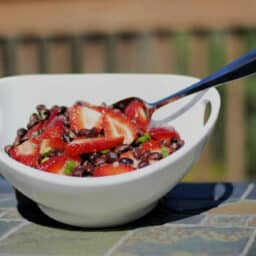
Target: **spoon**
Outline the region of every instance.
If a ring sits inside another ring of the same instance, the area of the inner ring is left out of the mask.
[[[158,109],[163,106],[170,103],[189,95],[211,87],[225,83],[248,75],[256,72],[256,49],[254,49],[241,56],[212,74],[191,85],[155,102],[147,102],[140,98],[136,97],[131,97],[123,99],[113,104],[112,103],[112,107],[117,108],[124,110],[127,105],[132,101],[136,100],[142,103],[145,109],[148,119],[151,119],[152,114]]]

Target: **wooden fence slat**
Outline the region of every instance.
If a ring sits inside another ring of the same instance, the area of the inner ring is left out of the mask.
[[[176,73],[181,74],[188,74],[188,60],[189,42],[189,35],[188,33],[183,31],[184,32],[180,32],[176,33],[175,38],[176,36],[176,64],[177,62],[176,66],[177,68]]]
[[[67,73],[71,72],[71,50],[70,41],[67,39],[54,39],[49,41],[49,58],[48,56],[49,61],[48,66],[49,64],[49,72],[52,73]]]
[[[105,62],[104,58],[105,54],[105,50],[104,41],[102,37],[97,38],[93,38],[87,37],[86,39],[86,43],[84,46],[84,52],[83,56],[84,60],[84,72],[91,73],[99,73],[104,72],[105,68]]]
[[[4,75],[12,75],[16,73],[16,50],[15,48],[16,44],[16,40],[11,38],[7,38],[4,42]]]
[[[136,46],[136,36],[130,35],[132,36],[124,36],[120,38],[117,45],[116,46],[116,71],[122,73],[135,73],[136,71],[136,61],[137,57]]]
[[[153,45],[151,54],[152,56],[152,71],[158,73],[167,73],[165,74],[175,73],[175,67],[174,69],[175,63],[175,54],[174,47],[173,36],[165,33],[166,34],[160,35],[155,35],[152,39],[152,45]]]
[[[117,51],[116,53],[117,46],[119,39],[116,35],[107,35],[105,39],[105,72],[112,73],[116,71],[117,67]]]
[[[39,50],[38,46],[38,42],[34,41],[29,41],[19,40],[16,47],[16,63],[17,67],[16,68],[16,72],[19,74],[27,74],[38,73],[39,69],[38,62],[38,50]]]
[[[226,87],[227,93],[226,102],[227,106],[226,111],[226,125],[225,129],[226,143],[226,164],[227,180],[232,181],[243,181],[245,178],[245,115],[244,80],[236,80],[230,85]],[[240,56],[243,53],[241,39],[238,35],[230,34],[227,37],[227,54],[228,62]]]
[[[48,50],[49,40],[46,38],[40,38],[39,40],[39,44],[38,61],[39,69],[40,73],[47,73],[49,69],[49,64],[48,66],[49,60],[49,48]]]
[[[84,64],[83,61],[84,60],[83,55],[84,46],[83,43],[84,43],[82,37],[80,36],[73,36],[71,40],[71,68],[73,73],[81,73],[83,69]]]
[[[2,41],[0,43],[0,77],[4,76],[4,45]]]

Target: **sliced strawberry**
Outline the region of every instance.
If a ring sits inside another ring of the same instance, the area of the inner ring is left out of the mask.
[[[136,100],[132,100],[125,109],[124,113],[130,120],[134,120],[139,129],[143,130],[144,131],[147,129],[149,122],[150,121],[147,115],[144,104],[140,101]]]
[[[49,124],[53,122],[51,121],[56,118],[54,117],[58,116],[57,115],[59,111],[59,109],[56,105],[55,107],[53,107],[49,116],[43,123],[42,127],[44,130],[47,126],[48,127]]]
[[[74,169],[78,164],[79,166],[80,158],[71,158],[65,155],[61,155],[59,156],[55,156],[50,158],[44,162],[40,164],[39,169],[49,172],[59,174],[68,174],[64,172],[67,170],[67,163],[70,162],[72,163]],[[69,170],[67,171],[71,171],[73,170]]]
[[[161,153],[161,140],[152,140],[147,142],[146,142],[142,144],[140,148],[142,153],[146,151],[157,152]]]
[[[41,141],[40,152],[42,153],[46,147],[50,147],[56,149],[63,150],[65,146],[65,142],[63,141],[62,136],[63,134],[65,129],[64,125],[63,120],[57,117],[55,117],[48,125],[40,137]]]
[[[30,139],[39,137],[41,130],[43,127],[43,122],[40,122],[38,123],[28,130],[24,137],[26,139]]]
[[[178,133],[174,128],[170,127],[169,128],[163,127],[154,127],[156,128],[152,128],[148,131],[150,135],[153,139],[159,139],[170,138],[175,138],[179,139],[180,137]]]
[[[10,151],[10,156],[16,160],[26,165],[33,167],[37,167],[38,163],[39,153],[39,146],[36,140],[30,139],[31,140],[27,140],[21,144],[12,148]]]
[[[105,176],[116,175],[129,172],[135,170],[134,168],[128,165],[126,165],[118,163],[114,162],[116,163],[111,164],[107,164],[99,166],[96,168],[93,174],[93,176],[99,177],[101,176]]]
[[[99,111],[98,110],[91,107],[79,105],[77,104],[71,107],[70,107],[68,111],[69,115],[69,120],[72,131],[73,130],[76,132],[84,128],[87,129],[91,129],[95,127],[99,130],[101,130],[102,126],[103,114]]]
[[[82,138],[76,139],[66,145],[65,149],[67,154],[71,156],[81,155],[82,154],[96,152],[106,149],[109,149],[119,145],[123,143],[123,137],[111,138],[108,139],[103,137],[99,137],[95,138]]]
[[[136,125],[132,122],[124,115],[120,113],[113,110],[109,110],[104,114],[103,125],[104,131],[106,138],[111,138],[124,137],[124,143],[127,144],[131,144],[134,140],[135,139],[137,134],[137,130]]]

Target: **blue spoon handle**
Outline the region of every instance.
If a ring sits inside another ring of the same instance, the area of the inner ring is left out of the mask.
[[[255,49],[243,55],[212,74],[193,84],[169,96],[155,102],[149,104],[152,108],[156,109],[165,105],[171,102],[181,98],[205,89],[231,81],[248,75],[256,72],[256,49]]]

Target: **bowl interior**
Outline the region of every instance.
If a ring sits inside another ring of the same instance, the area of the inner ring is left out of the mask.
[[[132,96],[138,96],[150,102],[155,101],[197,81],[197,79],[191,77],[171,75],[145,75],[111,74],[90,74],[86,75],[39,75],[21,76],[5,78],[0,80],[0,147],[2,152],[4,145],[12,143],[17,129],[26,126],[31,113],[35,112],[35,106],[38,104],[46,104],[48,108],[54,105],[71,105],[78,100],[84,100],[96,104],[100,104],[103,102],[110,104],[120,99]],[[204,109],[200,105],[194,103],[203,95],[199,94],[195,94],[164,107],[155,113],[152,120],[153,125],[162,123],[174,126],[180,133],[185,142],[195,138],[200,132],[203,126],[203,121]]]

